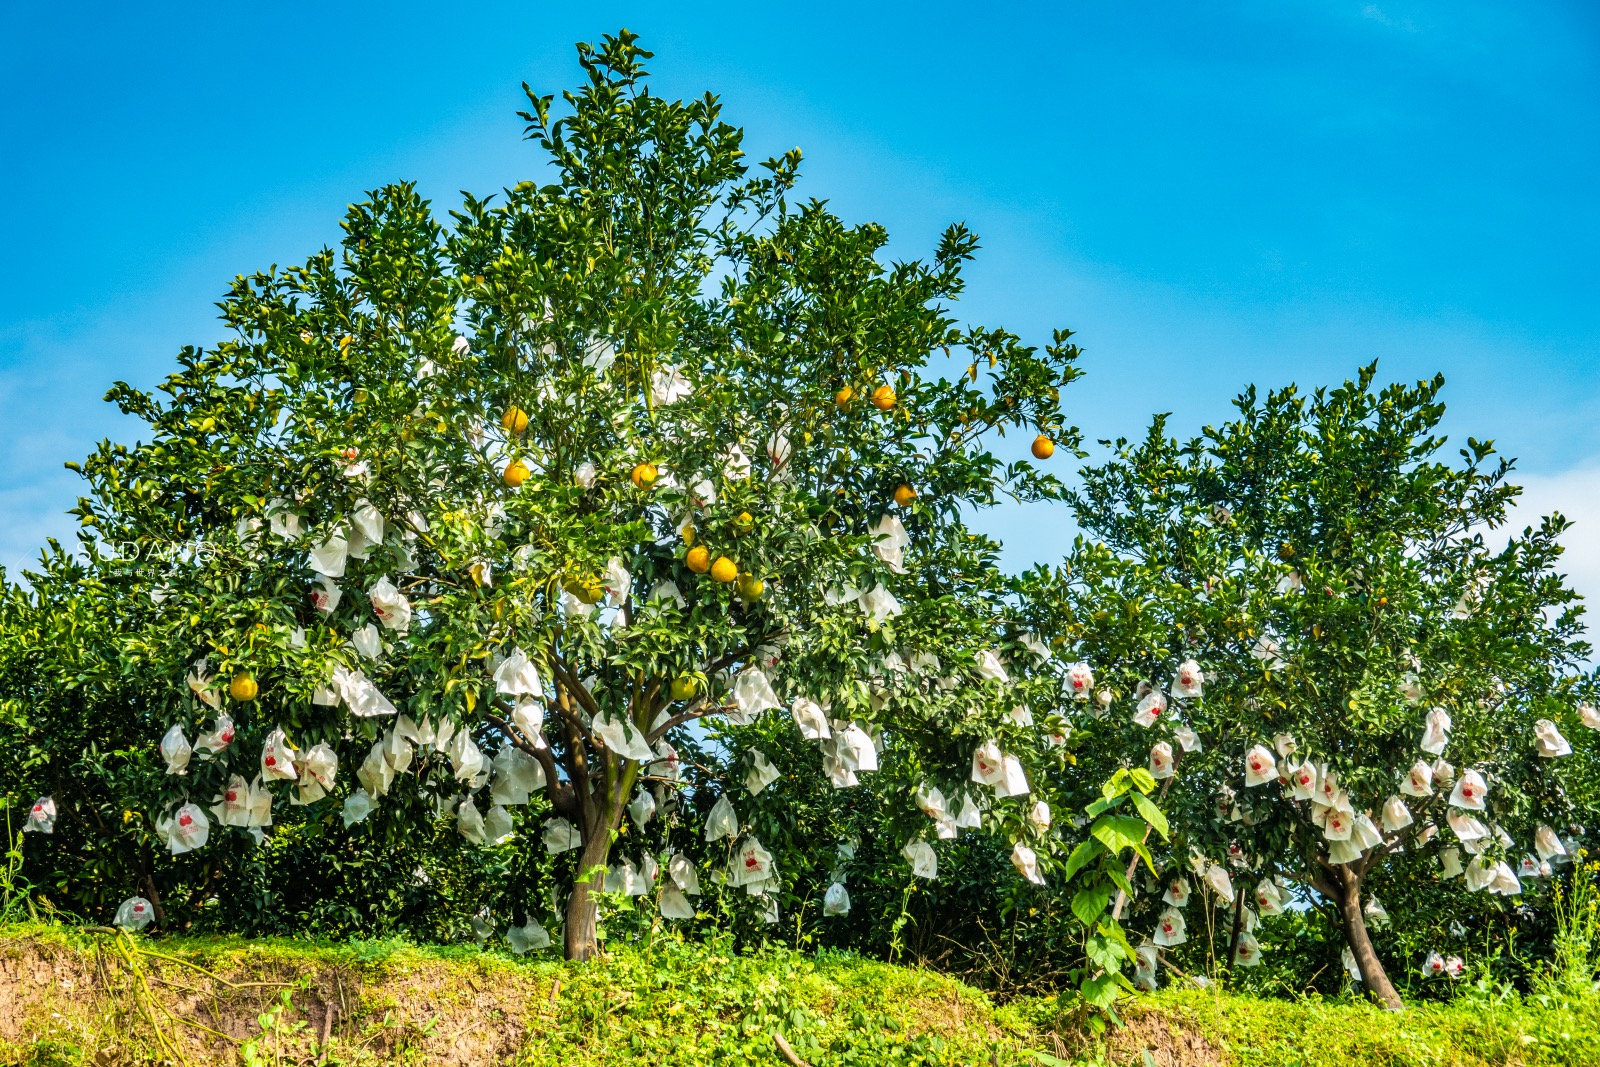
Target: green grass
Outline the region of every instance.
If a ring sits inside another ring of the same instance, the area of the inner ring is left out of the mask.
[[[1268,1000],[1189,989],[1162,991],[1132,1010],[1128,1034],[1113,1040],[1112,1062],[1140,1063],[1139,1040],[1155,1028],[1201,1039],[1217,1051],[1220,1062],[1241,1067],[1456,1067],[1460,1065],[1600,1065],[1600,1003],[1543,1005],[1523,998],[1461,1000],[1452,1004],[1415,1004],[1402,1013],[1389,1013],[1361,1001]]]
[[[985,995],[944,976],[833,953],[810,955],[775,949],[749,955],[671,940],[614,950],[600,963],[576,967],[551,958],[520,959],[467,946],[420,946],[399,942],[324,943],[193,938],[135,943],[64,927],[0,928],[0,1063],[94,1065],[166,1062],[250,1064],[512,1064],[541,1067],[651,1063],[675,1065],[781,1064],[775,1034],[812,1066],[1092,1063],[1173,1065],[1308,1067],[1600,1064],[1600,1013],[1594,1004],[1484,996],[1392,1015],[1355,1002],[1267,1001],[1197,990],[1165,992],[1127,1004],[1128,1027],[1096,1039],[1061,1022],[1050,999],[1033,998],[997,1008]]]

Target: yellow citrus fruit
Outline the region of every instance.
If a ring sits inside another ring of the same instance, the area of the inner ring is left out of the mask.
[[[882,411],[887,411],[895,407],[896,401],[896,395],[894,389],[890,386],[885,384],[879,386],[873,391],[871,399],[874,406]]]
[[[659,472],[655,464],[641,463],[632,468],[631,479],[635,486],[643,490],[649,490],[657,480]]]
[[[908,506],[916,498],[917,494],[915,490],[907,484],[901,484],[894,491],[894,499],[897,504],[903,507]]]
[[[508,464],[503,473],[503,480],[506,485],[512,488],[520,487],[530,476],[530,472],[526,465],[519,460]]]
[[[847,385],[839,390],[834,397],[836,406],[842,410],[850,401],[854,397],[854,392],[853,388]]]
[[[528,428],[529,420],[528,414],[518,407],[512,406],[504,414],[501,421],[502,428],[507,432],[513,434],[522,434]]]
[[[598,582],[591,578],[583,578],[574,577],[566,579],[563,583],[563,588],[585,604],[595,604],[604,596],[604,589]]]
[[[691,547],[686,556],[686,564],[692,572],[702,574],[711,568],[709,550],[703,545]]]
[[[234,700],[242,702],[249,702],[254,700],[258,694],[259,690],[258,684],[248,673],[240,672],[231,679],[229,690],[230,694]]]
[[[747,573],[740,576],[738,580],[738,592],[740,597],[748,602],[755,602],[760,600],[764,594],[764,581]]]
[[[734,525],[737,532],[744,533],[753,528],[753,518],[749,512],[742,512],[734,519]]]
[[[1032,455],[1036,458],[1042,460],[1050,459],[1055,449],[1055,442],[1047,435],[1041,434],[1034,439],[1031,447]]]
[[[685,701],[690,699],[696,694],[698,686],[694,677],[690,675],[682,675],[672,680],[670,687],[671,698],[675,701]]]
[[[734,561],[725,556],[718,558],[711,566],[710,573],[714,580],[723,583],[733,582],[738,576],[738,569]]]
[[[686,524],[680,530],[680,535],[686,546],[693,546],[697,536],[695,529],[692,525]]]

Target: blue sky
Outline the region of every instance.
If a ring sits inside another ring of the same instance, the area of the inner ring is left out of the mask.
[[[535,159],[520,138],[520,80],[551,92],[575,83],[571,44],[625,26],[646,35],[661,93],[718,92],[758,157],[799,145],[807,155],[803,193],[829,199],[846,218],[887,223],[898,255],[925,254],[948,221],[965,219],[984,239],[961,315],[1043,342],[1055,324],[1077,329],[1089,376],[1075,389],[1074,417],[1092,438],[1138,433],[1153,411],[1171,411],[1181,432],[1227,416],[1227,402],[1244,384],[1327,383],[1378,357],[1388,378],[1447,373],[1451,432],[1492,438],[1523,462],[1533,510],[1559,507],[1581,523],[1570,539],[1574,581],[1600,596],[1600,412],[1600,8],[1591,3],[1220,2],[1021,5],[574,5],[576,12],[531,4],[26,5],[0,0],[0,201],[8,210],[0,288],[0,561],[14,572],[49,534],[68,535],[77,478],[60,467],[105,437],[132,433],[100,399],[113,378],[153,386],[182,344],[219,340],[213,304],[231,277],[335,242],[344,205],[385,181],[413,178],[446,211],[462,188],[487,193],[529,175]],[[1059,556],[1068,529],[1059,517],[1009,509],[987,519],[1016,564]]]

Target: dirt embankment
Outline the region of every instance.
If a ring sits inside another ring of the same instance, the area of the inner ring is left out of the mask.
[[[374,961],[320,958],[316,952],[289,954],[242,946],[171,957],[113,934],[73,937],[19,937],[0,940],[0,1060],[12,1063],[25,1054],[106,1065],[155,1057],[194,1064],[239,1063],[252,1048],[269,1063],[316,1063],[334,1049],[343,1063],[363,1061],[445,1063],[474,1067],[507,1062],[557,1009],[560,980],[484,957],[481,962],[428,960],[394,952]]]
[[[573,969],[554,959],[515,959],[466,946],[338,945],[223,939],[143,940],[117,934],[55,927],[0,934],[0,1063],[126,1065],[149,1063],[315,1065],[420,1064],[594,1067],[613,1064],[746,1062],[753,1050],[785,1063],[773,1034],[783,1034],[814,1063],[927,1062],[894,1043],[927,1037],[940,1043],[939,1062],[1005,1067],[1038,1062],[1031,1049],[1071,1059],[1100,1047],[1112,1063],[1172,1067],[1221,1067],[1234,1061],[1192,1028],[1157,1010],[1131,1010],[1126,1027],[1096,1040],[1053,1032],[1059,1021],[1047,1002],[998,1010],[981,994],[933,972],[845,958],[826,961],[796,955],[726,956],[701,947],[661,953],[628,953]]]

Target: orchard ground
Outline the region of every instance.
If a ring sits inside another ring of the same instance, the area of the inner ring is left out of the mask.
[[[1574,1065],[1600,1062],[1600,1002],[1470,991],[1450,1005],[1416,1005],[1396,1015],[1355,1000],[1263,1000],[1207,990],[1169,990],[1125,1003],[1126,1026],[1095,1037],[1058,1014],[1055,999],[1033,997],[998,1006],[982,993],[938,973],[832,952],[810,954],[774,948],[747,955],[669,939],[613,950],[588,967],[459,946],[421,946],[398,941],[330,943],[212,938],[146,940],[70,927],[25,924],[0,931],[0,1059],[7,1063],[53,1065],[146,1063],[551,1065],[662,1064],[960,1065],[1095,1064],[1219,1067],[1223,1065]]]

